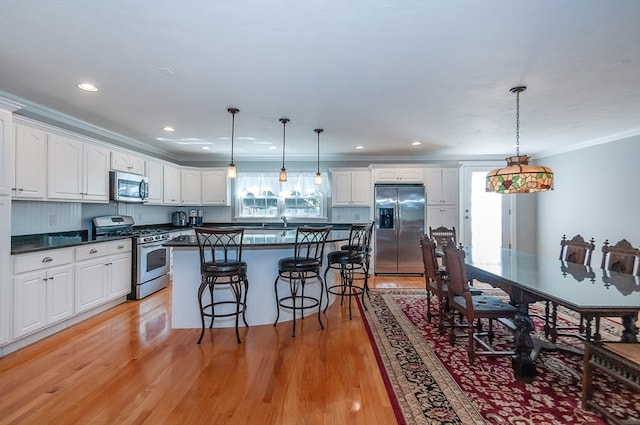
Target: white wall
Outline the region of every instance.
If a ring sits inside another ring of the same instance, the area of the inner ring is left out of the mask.
[[[600,250],[606,238],[612,245],[625,237],[634,247],[640,246],[640,167],[638,163],[640,156],[640,135],[541,159],[537,162],[546,165],[554,171],[555,179],[555,190],[537,195],[537,231],[538,253],[558,258],[560,247],[560,239],[564,233],[570,238],[578,233],[586,239],[595,238],[596,247],[591,266],[600,266],[601,257]]]

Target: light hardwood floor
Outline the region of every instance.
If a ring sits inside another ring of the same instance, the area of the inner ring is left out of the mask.
[[[357,307],[350,321],[347,307],[334,303],[323,317],[326,330],[321,330],[314,316],[299,322],[296,338],[291,338],[291,322],[241,328],[242,344],[236,344],[234,329],[208,329],[201,345],[196,344],[200,329],[172,330],[170,326],[170,288],[142,300],[128,302],[62,332],[0,359],[0,424],[348,424],[387,425],[397,423]],[[370,287],[424,288],[422,277],[373,277]]]

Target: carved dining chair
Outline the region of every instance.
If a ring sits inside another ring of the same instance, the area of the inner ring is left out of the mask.
[[[566,263],[571,263],[589,268],[591,265],[592,254],[595,247],[593,238],[587,243],[582,236],[578,234],[568,241],[566,235],[563,236],[560,242],[561,247],[559,259]],[[545,306],[545,322],[544,329],[545,337],[549,338],[552,342],[556,341],[558,336],[579,336],[584,334],[584,318],[581,314],[578,326],[557,326],[557,303],[546,301]],[[561,333],[557,331],[576,331],[579,333]]]
[[[613,246],[610,246],[608,239],[605,241],[602,248],[602,257],[601,268],[607,270],[634,275],[634,265],[637,258],[640,258],[640,249],[636,249],[626,239],[622,239]],[[636,271],[636,275],[640,275],[640,267],[638,267]]]
[[[497,321],[501,323],[511,330],[515,329],[513,322],[518,312],[518,308],[507,303],[496,297],[485,295],[472,296],[468,284],[464,249],[448,244],[443,247],[448,276],[448,294],[449,308],[459,312],[464,316],[467,332],[463,335],[457,335],[453,314],[448,314],[450,330],[450,344],[454,345],[458,336],[466,336],[468,340],[467,344],[468,362],[473,363],[477,355],[497,356],[514,355],[514,350],[497,350],[492,346],[495,338],[493,323]],[[480,327],[478,319],[488,319],[488,331],[483,331]]]
[[[424,267],[424,275],[427,294],[427,321],[431,322],[432,317],[438,316],[438,329],[440,333],[444,333],[445,316],[449,310],[448,305],[447,287],[445,282],[447,271],[438,265],[436,253],[436,240],[425,235],[420,235],[420,244]],[[432,313],[431,304],[431,300],[432,296],[436,296],[438,308],[438,313]]]
[[[429,225],[429,237],[434,238],[438,246],[442,246],[446,243],[452,243],[455,247],[457,244],[456,232],[455,227],[450,228],[450,229],[443,226],[438,227],[434,229]]]

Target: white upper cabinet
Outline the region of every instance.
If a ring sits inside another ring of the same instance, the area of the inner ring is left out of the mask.
[[[425,183],[427,195],[427,204],[450,204],[454,205],[458,204],[459,182],[459,172],[458,168],[428,168],[425,172]]]
[[[331,169],[332,183],[332,206],[371,206],[371,173],[369,169]]]
[[[48,198],[58,200],[78,200],[82,199],[82,174],[83,146],[82,142],[57,134],[49,134],[48,149]]]
[[[200,169],[188,168],[184,168],[180,170],[181,179],[180,177],[181,187],[181,205],[191,205],[195,206],[201,204],[201,173]]]
[[[175,205],[180,204],[181,198],[181,173],[179,168],[174,166],[164,165],[163,171],[164,181],[163,192],[164,204],[171,205]]]
[[[226,172],[226,168],[217,168],[213,169],[202,169],[202,188],[201,199],[203,205],[213,205],[226,206],[230,205],[230,201],[229,197],[230,187]]]
[[[108,202],[109,198],[108,185],[109,150],[101,146],[83,142],[70,137],[51,133],[48,142],[48,200],[79,200],[87,202]]]
[[[424,176],[423,169],[419,168],[374,168],[374,175],[375,183],[423,183]]]
[[[13,133],[12,118],[11,112],[1,109],[0,110],[0,195],[11,195],[14,181],[14,170],[13,149],[14,141],[12,137]]]
[[[83,147],[83,188],[82,197],[84,201],[109,202],[109,164],[110,152],[106,147],[85,143]]]
[[[15,124],[15,176],[14,185],[12,192],[13,197],[17,199],[45,199],[46,195],[47,167],[47,133],[42,130],[22,124]]]
[[[145,160],[138,156],[129,154],[129,153],[121,151],[111,151],[111,169],[115,171],[121,171],[135,174],[144,175],[145,171]]]
[[[164,177],[163,164],[155,161],[146,161],[146,175],[149,185],[149,194],[147,204],[150,205],[159,205],[163,203],[164,181]]]

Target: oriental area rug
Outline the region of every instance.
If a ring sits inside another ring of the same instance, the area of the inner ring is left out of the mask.
[[[485,424],[544,425],[585,424],[602,425],[606,423],[597,413],[580,409],[582,356],[564,351],[542,352],[536,362],[537,376],[531,384],[515,381],[509,356],[496,357],[478,356],[473,365],[469,363],[466,350],[466,338],[459,339],[454,346],[449,345],[448,330],[441,336],[437,329],[437,317],[429,323],[426,317],[426,291],[414,289],[374,289],[367,300],[368,311],[361,311],[398,419],[399,424]],[[600,404],[609,406],[613,414],[622,419],[637,419],[640,411],[640,395],[601,374],[594,374],[594,397]],[[497,323],[494,327],[497,344],[510,350],[513,339],[509,331]],[[602,319],[601,330],[604,339],[617,340],[618,324],[607,319]],[[559,324],[577,323],[578,317],[573,313],[562,309],[559,313]],[[578,347],[582,344],[577,338],[562,338],[558,341]],[[544,305],[532,305],[532,314],[543,311]],[[437,311],[436,301],[432,298],[432,311]],[[536,329],[536,335],[543,335],[540,329]]]

